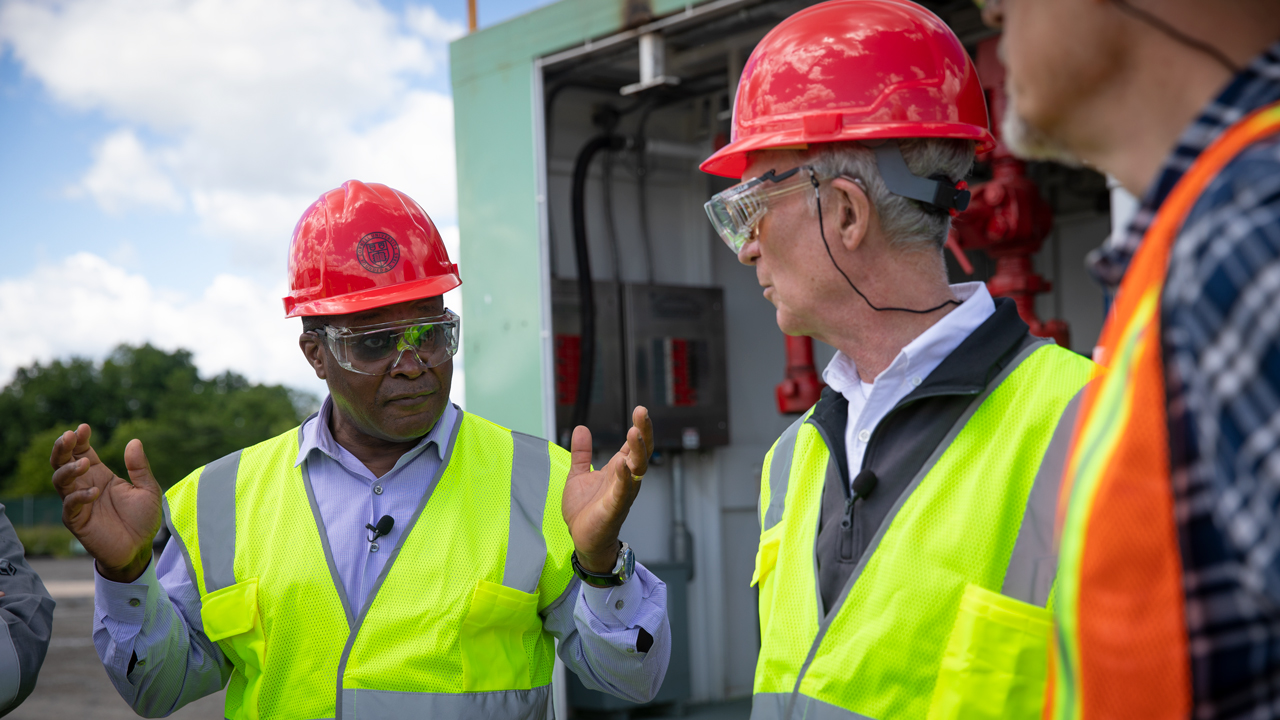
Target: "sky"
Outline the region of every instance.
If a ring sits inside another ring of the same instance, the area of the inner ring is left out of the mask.
[[[447,44],[466,32],[466,0],[0,0],[0,356],[0,387],[22,366],[74,356],[100,359],[121,342],[191,350],[202,375],[232,370],[256,382],[284,384],[322,396],[325,388],[306,365],[297,346],[298,320],[284,320],[281,299],[287,292],[286,254],[292,230],[305,208],[324,192],[351,178],[391,185],[417,200],[437,224],[456,262],[458,242],[452,111]],[[549,0],[478,0],[481,28],[547,4]],[[445,301],[452,308],[466,315],[456,290]],[[455,400],[462,400],[461,366],[455,370]]]

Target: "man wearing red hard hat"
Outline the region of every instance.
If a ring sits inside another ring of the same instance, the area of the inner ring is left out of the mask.
[[[1274,0],[1005,0],[986,2],[984,16],[1004,31],[1001,39],[1010,101],[1005,136],[1014,152],[1029,157],[1085,162],[1110,175],[1141,200],[1130,224],[1090,256],[1090,272],[1115,296],[1094,356],[1109,372],[1085,396],[1063,471],[1060,517],[1062,561],[1056,598],[1052,690],[1047,717],[1069,720],[1104,718],[1280,718],[1280,326],[1280,5]]]
[[[762,38],[744,67],[735,100],[731,141],[701,165],[709,173],[744,179],[706,204],[713,226],[742,262],[753,267],[784,333],[814,337],[836,348],[821,399],[781,436],[765,459],[761,483],[761,533],[753,583],[759,586],[761,649],[755,677],[752,718],[1038,718],[1042,707],[1056,557],[1051,543],[1057,487],[1039,471],[1053,431],[1093,371],[1089,361],[1030,333],[1010,299],[993,299],[981,282],[949,286],[942,252],[952,216],[968,204],[964,183],[976,151],[993,143],[975,67],[946,23],[919,5],[903,0],[833,0],[799,11]]]
[[[126,448],[127,482],[102,465],[91,446],[88,425],[64,434],[53,447],[54,484],[64,499],[64,521],[96,560],[95,643],[112,683],[139,714],[159,717],[227,685],[227,718],[544,718],[547,713],[556,638],[564,661],[588,685],[637,702],[653,698],[664,677],[671,647],[663,583],[643,568],[617,536],[647,469],[653,431],[645,408],[636,408],[625,445],[602,470],[592,471],[590,431],[576,428],[570,454],[546,441],[502,428],[448,402],[460,317],[444,307],[443,294],[462,283],[433,223],[412,199],[386,186],[349,181],[309,207],[294,232],[289,258],[290,294],[284,300],[286,314],[302,318],[301,350],[330,391],[320,410],[298,428],[199,468],[162,496],[137,439]],[[162,523],[171,536],[157,559],[151,545]]]

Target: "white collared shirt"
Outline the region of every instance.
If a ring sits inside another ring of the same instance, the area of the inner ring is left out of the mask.
[[[848,418],[845,433],[845,443],[850,483],[861,469],[868,442],[877,426],[894,407],[924,381],[965,339],[994,313],[995,305],[985,285],[981,281],[951,285],[952,291],[962,303],[904,347],[889,366],[870,383],[863,382],[852,359],[838,351],[823,372],[824,381],[848,400]]]

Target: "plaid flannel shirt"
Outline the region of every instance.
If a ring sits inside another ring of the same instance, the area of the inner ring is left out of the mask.
[[[1252,145],[1225,168],[1198,200],[1173,245],[1161,310],[1175,506],[1182,556],[1195,718],[1280,718],[1280,139],[1274,138]],[[1091,256],[1091,272],[1104,285],[1114,290],[1164,199],[1200,154],[1231,125],[1253,111],[1280,100],[1280,45],[1278,41],[1241,72],[1184,132],[1127,231]]]

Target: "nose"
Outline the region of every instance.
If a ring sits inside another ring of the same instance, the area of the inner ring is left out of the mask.
[[[415,379],[427,371],[427,363],[422,362],[414,348],[410,347],[400,351],[387,374],[410,379]]]

